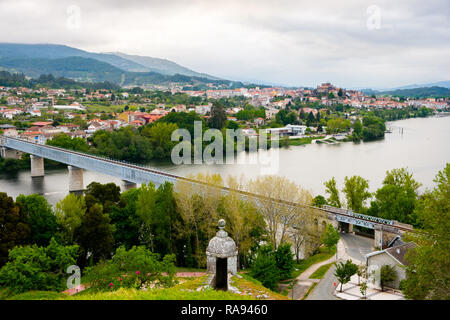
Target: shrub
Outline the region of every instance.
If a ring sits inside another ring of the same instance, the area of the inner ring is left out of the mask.
[[[174,276],[176,271],[174,263],[175,259],[175,255],[166,255],[161,261],[158,254],[153,253],[142,246],[134,246],[128,251],[123,247],[118,248],[114,256],[111,260],[104,261],[93,267],[86,268],[85,274],[85,282],[92,288],[98,290],[104,290],[109,289],[114,290],[121,287],[141,289],[149,286],[164,287],[168,287],[174,285]]]
[[[65,287],[65,281],[68,276],[66,272],[67,267],[76,263],[78,250],[78,246],[63,246],[59,244],[52,238],[48,247],[38,247],[37,245],[13,248],[9,253],[9,261],[5,264],[0,271],[0,285],[6,287],[15,292],[20,293],[32,290],[57,291],[62,291]]]

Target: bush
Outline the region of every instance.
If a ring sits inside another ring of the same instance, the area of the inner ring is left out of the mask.
[[[32,290],[55,291],[60,291],[65,289],[65,281],[68,276],[66,272],[67,267],[76,263],[78,250],[78,246],[63,246],[59,244],[52,238],[48,247],[38,247],[37,245],[13,248],[9,253],[9,261],[5,264],[0,271],[0,286],[6,287],[15,292],[20,293]]]
[[[104,290],[109,289],[114,290],[122,287],[140,289],[151,286],[164,287],[168,287],[174,285],[174,276],[176,271],[174,263],[175,259],[175,255],[167,255],[160,261],[159,255],[151,252],[143,246],[134,246],[128,251],[123,247],[118,248],[113,259],[101,262],[95,266],[86,269],[85,283],[95,290]]]

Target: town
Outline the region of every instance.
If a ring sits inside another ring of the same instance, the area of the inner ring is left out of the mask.
[[[268,133],[277,132],[281,137],[289,135],[292,143],[303,137],[321,138],[329,142],[331,137],[334,141],[345,140],[353,131],[353,125],[356,120],[362,120],[364,115],[370,112],[381,113],[385,111],[399,114],[398,118],[385,118],[385,120],[394,120],[409,117],[424,116],[450,109],[450,100],[446,98],[418,98],[366,95],[360,91],[339,88],[325,82],[314,89],[308,88],[287,89],[280,87],[263,87],[193,91],[189,87],[171,86],[170,91],[157,91],[144,90],[139,87],[115,90],[66,89],[13,87],[0,86],[0,129],[7,135],[43,144],[52,139],[55,135],[63,133],[69,136],[87,139],[100,130],[113,131],[125,126],[140,127],[154,122],[173,112],[182,113],[194,113],[206,120],[211,116],[211,108],[216,100],[223,104],[229,126],[233,128],[241,128],[245,136],[257,136],[257,129],[267,129]]]

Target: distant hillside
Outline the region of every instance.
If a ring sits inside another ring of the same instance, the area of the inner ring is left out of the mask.
[[[204,73],[200,73],[193,71],[178,64],[169,60],[163,59],[144,56],[132,55],[128,55],[123,53],[117,52],[116,52],[110,54],[118,56],[130,61],[132,61],[147,68],[151,71],[163,74],[172,75],[179,74],[193,76],[202,77],[214,80],[220,80],[220,78],[214,77]]]
[[[25,87],[32,88],[36,86],[42,86],[52,88],[77,89],[83,88],[96,89],[117,89],[121,88],[117,85],[109,82],[78,82],[74,80],[62,77],[55,77],[51,75],[42,75],[38,78],[32,79],[27,79],[23,73],[16,73],[12,74],[6,71],[0,71],[0,86],[13,87]]]
[[[154,72],[127,72],[109,64],[92,58],[72,57],[52,59],[44,58],[24,58],[0,58],[0,68],[10,72],[21,73],[33,78],[37,78],[42,74],[51,74],[56,77],[65,77],[79,81],[90,82],[109,82],[123,86],[144,86],[150,84],[158,84],[179,83],[185,85],[195,85],[208,83],[212,82],[218,84],[229,85],[231,82],[224,80],[210,80],[205,78],[182,75],[178,74],[172,75],[164,75]],[[235,82],[231,85],[241,86],[241,83]]]
[[[450,90],[450,81],[441,81],[439,82],[430,83],[424,84],[414,84],[400,87],[392,89],[392,90],[389,91],[397,90],[406,89],[411,89],[429,87],[440,87],[449,88]]]
[[[79,57],[96,60],[100,62],[106,63],[123,71],[130,72],[154,72],[166,75],[173,75],[178,74],[215,80],[219,80],[219,78],[193,71],[174,62],[168,60],[150,57],[128,55],[121,53],[93,53],[63,45],[45,44],[28,44],[0,43],[0,60],[4,58],[3,63],[7,62],[11,65],[11,59],[17,62],[20,58],[23,63],[28,59],[47,59],[52,60],[73,57]],[[35,75],[39,71],[28,68]],[[44,60],[40,61],[41,68]],[[3,64],[0,64],[1,67],[7,67]]]
[[[442,87],[435,86],[430,87],[426,87],[409,89],[398,89],[398,90],[378,92],[377,95],[390,95],[402,97],[413,97],[417,98],[436,97],[450,97],[450,89]]]

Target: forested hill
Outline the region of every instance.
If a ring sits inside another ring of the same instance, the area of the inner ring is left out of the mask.
[[[10,73],[6,71],[0,71],[0,86],[11,87],[26,87],[31,88],[39,86],[58,89],[59,88],[70,89],[74,89],[87,88],[96,90],[101,89],[106,89],[108,90],[121,88],[117,85],[109,82],[78,82],[74,80],[62,77],[55,78],[53,75],[41,75],[35,79],[27,79],[23,73]]]
[[[383,94],[387,94],[395,96],[408,97],[414,97],[418,98],[429,97],[450,97],[450,89],[448,88],[441,87],[437,86],[433,86],[431,87],[427,87],[408,89],[400,89],[391,91],[383,92],[381,93]]]
[[[389,95],[401,97],[427,98],[428,97],[450,97],[450,89],[448,88],[437,86],[432,86],[430,87],[425,87],[406,89],[400,89],[385,91],[380,91],[369,89],[365,89],[361,90],[366,94],[371,95]]]
[[[62,45],[42,44],[22,44],[0,43],[0,70],[4,70],[17,73],[23,73],[27,76],[35,78],[43,74],[52,74],[56,77],[67,77],[78,81],[99,82],[106,81],[125,86],[139,85],[140,86],[171,83],[180,83],[184,85],[200,85],[208,83],[213,83],[229,87],[238,87],[244,85],[240,82],[225,81],[206,74],[196,72],[168,60],[148,57],[131,56],[120,54],[93,53]]]

